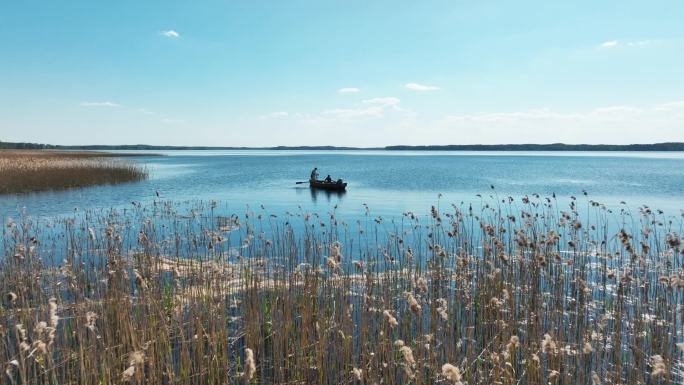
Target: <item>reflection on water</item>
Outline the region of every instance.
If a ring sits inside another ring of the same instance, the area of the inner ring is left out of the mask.
[[[311,196],[312,201],[314,204],[318,203],[318,198],[326,198],[327,203],[331,203],[334,199],[336,203],[342,202],[343,198],[346,193],[346,190],[338,191],[321,189],[309,188]]]
[[[315,189],[308,187],[295,187],[296,195],[302,197],[306,195],[310,195],[312,205],[316,207],[319,203],[328,206],[338,205],[344,201],[343,197],[347,194],[346,190],[340,191],[320,189]]]

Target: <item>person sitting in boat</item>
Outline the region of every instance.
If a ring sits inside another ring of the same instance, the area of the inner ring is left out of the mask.
[[[315,167],[312,171],[310,177],[310,181],[314,181],[314,182],[318,180],[318,176],[319,176],[317,167]]]
[[[324,181],[324,182],[329,183],[333,182],[332,181],[332,179],[330,175],[327,175],[327,176]]]

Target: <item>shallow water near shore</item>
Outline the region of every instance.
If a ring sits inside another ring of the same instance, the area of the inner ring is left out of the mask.
[[[545,196],[556,195],[561,202],[586,191],[590,198],[614,208],[624,201],[633,209],[643,204],[677,216],[684,205],[684,154],[677,153],[541,152],[407,152],[373,151],[234,151],[160,151],[161,157],[142,156],[132,158],[149,168],[150,178],[144,182],[102,186],[66,191],[3,196],[0,200],[0,211],[4,217],[15,217],[22,211],[33,216],[59,216],[90,209],[131,207],[131,202],[149,203],[153,201],[217,200],[222,202],[226,210],[238,213],[264,205],[272,213],[282,213],[299,209],[324,213],[335,208],[339,216],[350,219],[366,213],[366,203],[374,215],[397,216],[407,210],[425,215],[433,204],[470,203],[476,204],[490,195],[518,198],[535,193]],[[323,177],[330,173],[334,179],[342,178],[349,183],[348,192],[341,194],[310,190],[306,184],[296,185],[295,181],[305,181],[314,166],[318,167]]]

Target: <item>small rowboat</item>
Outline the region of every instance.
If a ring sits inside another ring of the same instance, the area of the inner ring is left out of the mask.
[[[310,188],[315,189],[320,189],[334,191],[345,191],[346,189],[347,183],[330,182],[320,181],[309,181]]]

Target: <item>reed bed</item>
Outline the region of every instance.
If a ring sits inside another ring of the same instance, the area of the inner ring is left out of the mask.
[[[334,212],[321,214],[298,212],[275,215],[262,209],[229,216],[218,202],[162,202],[109,211],[89,211],[70,218],[40,219],[22,216],[4,223],[0,283],[5,298],[0,318],[0,358],[6,384],[260,384],[671,384],[684,382],[684,265],[681,214],[669,215],[643,206],[633,212],[626,207],[614,211],[587,198],[571,199],[568,207],[561,207],[552,197],[499,198],[494,196],[478,205],[434,206],[426,216],[408,212],[391,219],[374,216],[369,208],[353,222],[345,222]]]
[[[141,180],[147,177],[147,170],[132,162],[112,158],[120,155],[114,154],[91,152],[76,152],[37,150],[0,150],[0,194],[17,193],[74,188],[105,184],[115,184]]]

